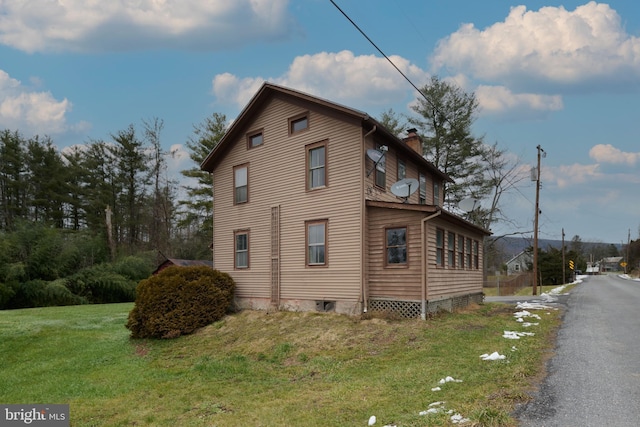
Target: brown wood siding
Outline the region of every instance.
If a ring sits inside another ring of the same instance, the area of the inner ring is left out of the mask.
[[[368,245],[369,249],[368,264],[368,289],[370,298],[395,298],[405,300],[421,300],[421,265],[422,261],[420,236],[421,230],[420,220],[424,215],[420,212],[413,212],[391,209],[368,208]],[[385,230],[390,227],[407,227],[407,267],[385,266]]]
[[[394,202],[403,201],[391,192],[391,186],[397,181],[398,157],[397,151],[394,147],[387,144],[390,150],[385,154],[386,162],[386,187],[383,189],[375,185],[375,171],[372,170],[374,162],[366,156],[365,167],[367,172],[372,171],[370,175],[365,177],[364,184],[364,195],[367,200]],[[440,181],[440,177],[435,177],[427,170],[419,169],[416,164],[404,156],[400,156],[400,159],[404,161],[406,166],[406,178],[413,178],[419,181],[419,174],[422,173],[426,176],[426,200],[429,205],[433,204],[433,186],[434,178]],[[377,141],[371,137],[365,139],[365,154],[367,149],[376,149],[376,142],[382,145],[385,143],[381,141]],[[408,203],[419,204],[419,187],[409,198]]]
[[[483,276],[483,272],[482,267],[483,263],[482,244],[483,236],[479,234],[473,233],[466,229],[461,228],[439,218],[435,218],[427,223],[428,235],[428,275],[427,279],[428,299],[431,300],[452,296],[469,294],[482,292]],[[458,235],[463,235],[479,242],[479,268],[476,270],[472,265],[471,268],[459,268],[456,261],[456,268],[451,268],[446,265],[447,258],[446,253],[446,233],[450,231],[456,233],[456,245]],[[436,254],[435,250],[436,238],[436,227],[445,231],[445,252],[444,256],[445,262],[445,267],[440,267],[436,266]]]
[[[214,171],[214,234],[216,267],[231,274],[238,284],[237,296],[247,298],[270,298],[271,240],[270,231],[271,205],[280,205],[280,297],[284,299],[359,299],[361,286],[362,238],[360,230],[362,174],[362,133],[360,123],[337,120],[313,104],[295,103],[276,97],[266,103],[246,129],[263,129],[264,143],[249,150],[244,137],[235,142]],[[305,266],[305,220],[327,220],[327,268],[313,268]],[[327,163],[328,187],[311,191],[306,190],[306,145],[327,140]],[[250,268],[243,271],[233,271],[233,230],[250,229]],[[233,165],[249,163],[249,203],[233,206]],[[309,129],[289,136],[288,118],[308,112]]]
[[[422,300],[422,271],[423,253],[421,249],[421,221],[430,214],[417,211],[369,207],[367,212],[368,218],[368,272],[367,281],[369,298],[395,298],[405,300]],[[436,228],[442,228],[446,233],[450,231],[479,242],[480,251],[482,251],[482,236],[437,217],[427,222],[427,300],[433,300],[458,295],[482,292],[482,252],[479,257],[479,269],[472,268],[440,268],[436,266],[435,235]],[[389,227],[403,227],[407,226],[407,251],[408,263],[406,268],[385,266],[385,229]]]

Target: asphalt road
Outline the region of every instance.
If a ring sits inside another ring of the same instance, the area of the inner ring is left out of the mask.
[[[516,414],[522,427],[597,427],[608,426],[623,427],[640,425],[640,282],[622,279],[616,276],[591,276],[581,284],[575,287],[566,301],[567,309],[557,340],[556,352],[548,364],[548,374],[534,400],[521,408]]]

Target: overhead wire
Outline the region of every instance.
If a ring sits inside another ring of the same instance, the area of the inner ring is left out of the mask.
[[[455,131],[462,134],[462,133],[454,123],[448,118],[446,114],[442,113],[438,107],[430,100],[422,90],[415,85],[411,80],[384,52],[350,17],[343,9],[338,6],[334,0],[329,0],[333,5],[360,33],[396,70],[426,101],[434,111],[440,115],[451,127]],[[518,189],[514,184],[511,188],[515,188],[518,193],[526,200],[533,205],[533,202]]]
[[[395,69],[427,102],[432,108],[446,120],[453,129],[458,130],[456,127],[437,107],[409,78],[382,50],[347,14],[336,4],[334,0],[329,0],[335,7],[362,35]]]

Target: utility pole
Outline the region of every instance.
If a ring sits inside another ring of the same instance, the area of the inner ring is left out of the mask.
[[[533,295],[537,295],[538,279],[538,233],[539,215],[540,211],[539,206],[540,178],[541,173],[540,169],[541,161],[541,155],[546,155],[546,154],[539,144],[537,147],[537,164],[535,181],[536,179],[536,198],[535,205],[534,228],[534,237],[533,260]]]
[[[562,228],[562,283],[563,285],[567,283],[566,281],[565,268],[565,243],[564,245],[565,239],[564,241],[565,235],[564,228]]]
[[[629,266],[629,259],[630,241],[630,228],[628,231],[628,240],[626,248],[626,256],[624,268],[624,273],[627,274],[627,266]]]

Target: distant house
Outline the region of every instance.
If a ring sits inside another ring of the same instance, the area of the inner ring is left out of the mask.
[[[521,251],[521,252],[506,262],[507,271],[507,275],[511,275],[518,274],[525,272],[529,270],[529,265],[532,265],[533,260],[531,252],[525,251]]]
[[[621,271],[622,269],[620,263],[624,257],[605,257],[600,262],[600,271],[603,272]]]
[[[482,240],[489,232],[442,208],[444,184],[453,180],[423,157],[420,139],[412,129],[406,138],[400,139],[367,114],[317,97],[265,82],[200,167],[212,174],[214,201],[213,259],[217,268],[230,274],[236,283],[236,302],[240,308],[310,311],[314,310],[356,314],[374,310],[395,311],[406,317],[425,317],[428,312],[482,301],[483,266]]]
[[[207,266],[213,268],[213,264],[212,260],[188,260],[182,259],[168,258],[161,262],[158,266],[153,272],[153,275],[157,274],[161,271],[170,266],[180,266],[184,267],[191,266]]]

